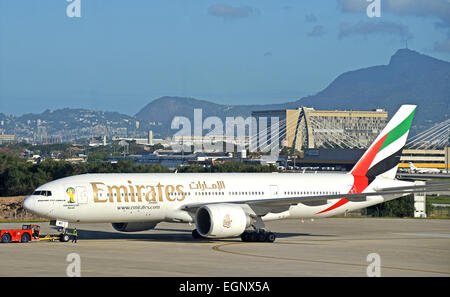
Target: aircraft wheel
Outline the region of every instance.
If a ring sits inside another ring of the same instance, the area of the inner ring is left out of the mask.
[[[254,231],[250,233],[249,236],[249,241],[252,242],[256,242],[260,240],[258,240],[259,238],[258,233]]]
[[[244,242],[249,242],[250,240],[250,232],[246,231],[244,231],[241,235],[241,240]]]
[[[267,232],[263,230],[258,231],[260,232],[252,231],[244,231],[241,235],[241,240],[244,242],[274,242],[276,238],[276,235],[272,232]]]
[[[264,231],[260,231],[262,232],[257,233],[257,241],[260,242],[265,242],[267,238],[267,233]]]
[[[70,239],[69,235],[67,234],[60,234],[60,241],[63,242],[68,242]]]
[[[270,231],[267,235],[267,242],[274,242],[276,238],[275,234],[271,232]]]

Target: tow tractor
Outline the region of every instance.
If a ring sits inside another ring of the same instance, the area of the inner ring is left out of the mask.
[[[14,229],[0,230],[0,234],[1,242],[5,243],[12,242],[27,242],[37,240],[39,240],[40,229],[40,225],[22,225],[22,229]]]
[[[49,234],[44,237],[40,237],[40,225],[24,224],[21,229],[10,229],[0,230],[0,242],[4,243],[15,242],[19,242],[26,243],[32,241],[37,241],[46,240],[53,241],[58,240],[62,242],[66,242],[69,241],[69,236],[66,232],[59,234]]]

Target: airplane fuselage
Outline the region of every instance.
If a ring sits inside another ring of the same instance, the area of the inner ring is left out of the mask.
[[[193,222],[193,216],[181,208],[186,205],[220,203],[270,199],[279,198],[343,194],[351,193],[356,181],[352,175],[339,173],[322,173],[318,174],[298,173],[174,173],[146,174],[139,174],[87,174],[59,179],[41,186],[30,196],[26,199],[26,208],[41,216],[53,219],[79,223],[96,222]],[[377,204],[400,196],[391,197],[372,196],[361,202],[342,201],[342,199],[326,199],[312,204],[302,203],[292,205],[285,210],[275,209],[261,218],[267,220],[324,217],[336,215]],[[383,181],[383,186],[395,186],[409,184],[395,180]]]

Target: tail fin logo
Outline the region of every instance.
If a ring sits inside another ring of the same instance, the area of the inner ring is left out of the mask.
[[[405,144],[412,121],[415,113],[416,107],[415,105],[403,105],[393,117],[379,136],[369,148],[350,173],[355,176],[365,176],[372,180],[377,176],[382,174],[386,174],[388,178],[395,178],[396,170],[394,170],[398,165],[401,153]]]
[[[383,174],[390,178],[394,179],[400,158],[401,152],[406,142],[408,134],[415,113],[416,105],[402,105],[380,134],[350,172],[354,178],[353,186],[348,193],[362,193],[376,176]],[[317,213],[319,214],[333,210],[349,202],[347,199],[343,198],[328,208]]]

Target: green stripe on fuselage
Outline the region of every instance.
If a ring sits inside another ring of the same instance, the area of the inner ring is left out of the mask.
[[[392,130],[389,132],[381,147],[379,151],[383,150],[386,147],[390,144],[395,141],[409,131],[415,112],[415,108],[408,117]]]

